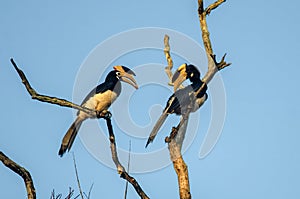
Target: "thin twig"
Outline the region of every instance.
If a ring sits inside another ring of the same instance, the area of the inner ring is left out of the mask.
[[[8,157],[2,152],[0,150],[0,159],[4,165],[10,169],[23,178],[25,185],[28,199],[34,199],[36,198],[36,194],[34,186],[33,181],[30,174],[27,170],[16,163]]]
[[[55,190],[53,189],[51,193],[51,195],[50,199],[61,199],[62,195],[62,194],[55,195],[57,194],[55,194]]]
[[[91,193],[94,183],[93,183],[90,188],[88,194],[87,199],[90,199]]]
[[[50,199],[55,199],[55,195],[54,188],[51,193]]]
[[[81,198],[84,199],[83,193],[81,187],[78,173],[76,163],[75,156],[74,152],[72,153],[73,157],[73,162],[75,170],[76,177],[79,190]]]
[[[211,11],[215,9],[220,5],[226,1],[227,0],[218,0],[214,3],[213,3],[206,8],[204,12],[205,12],[206,15],[208,15],[212,12]]]
[[[58,195],[55,194],[55,190],[53,189],[51,193],[50,199],[60,199],[62,198],[62,194],[58,194]],[[73,197],[74,191],[71,187],[69,187],[69,191],[68,195],[64,198],[67,199],[71,199],[72,195]],[[73,198],[74,199],[78,198],[80,195],[79,193],[78,195]]]
[[[118,158],[116,145],[115,138],[113,131],[113,129],[110,118],[105,118],[106,120],[107,127],[109,132],[109,136],[111,152],[113,161],[115,164],[117,168],[118,173],[120,174],[120,177],[126,180],[130,183],[132,184],[138,194],[141,198],[142,199],[149,199],[149,198],[142,189],[136,180],[126,172],[125,168],[120,163]]]
[[[64,198],[67,199],[71,199],[72,195],[73,197],[74,191],[70,186],[69,188],[69,194]],[[80,195],[78,195],[73,199],[75,199]]]
[[[130,173],[130,164],[131,150],[131,139],[129,142],[129,148],[128,161],[127,168],[127,172]],[[125,190],[124,195],[124,199],[127,199],[128,187],[128,181],[126,181]]]

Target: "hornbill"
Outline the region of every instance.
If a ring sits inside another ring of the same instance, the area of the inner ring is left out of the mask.
[[[133,76],[135,76],[135,73],[127,67],[118,65],[119,66],[113,66],[114,70],[110,71],[106,77],[104,82],[99,85],[95,88],[86,96],[81,105],[82,106],[91,109],[93,109],[99,112],[106,111],[119,95],[121,91],[121,85],[120,81],[123,81],[131,85],[137,90],[138,86]],[[95,116],[92,116],[82,111],[77,111],[77,117],[70,127],[67,132],[63,138],[60,149],[58,154],[62,157],[65,152],[70,150],[80,127],[83,121],[89,118],[95,118]]]
[[[201,81],[200,77],[200,73],[198,69],[193,65],[189,64],[183,64],[177,69],[172,78],[172,82],[174,85],[174,94],[171,95],[168,100],[166,106],[151,132],[145,147],[147,147],[149,143],[153,142],[153,141],[159,130],[169,114],[175,113],[177,115],[182,115],[183,119],[187,119],[189,113],[194,112],[206,101],[208,97],[206,91],[208,86],[203,82]],[[178,88],[187,78],[191,81],[191,84],[182,89],[177,90]]]

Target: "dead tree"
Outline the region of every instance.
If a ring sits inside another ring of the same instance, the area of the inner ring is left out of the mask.
[[[181,118],[180,122],[177,127],[173,127],[169,137],[166,137],[165,141],[167,142],[171,160],[173,164],[174,169],[177,175],[180,199],[189,199],[191,198],[189,178],[188,172],[188,168],[185,162],[182,157],[181,150],[185,135],[188,122],[188,119]],[[207,84],[211,81],[216,73],[226,67],[230,65],[230,63],[226,63],[225,60],[226,53],[222,58],[220,62],[216,62],[216,56],[213,51],[209,35],[210,35],[207,24],[206,20],[206,16],[210,14],[212,10],[216,9],[220,5],[226,1],[224,0],[219,0],[204,9],[203,0],[198,0],[198,12],[201,30],[202,34],[202,38],[208,60],[208,71],[202,79],[203,82]],[[168,65],[165,70],[170,80],[169,85],[172,85],[171,81],[172,75],[173,62],[170,53],[169,37],[167,34],[164,39],[164,44],[165,46],[164,51]],[[198,92],[202,89],[200,88]]]

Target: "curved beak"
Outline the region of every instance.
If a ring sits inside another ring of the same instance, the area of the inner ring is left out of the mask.
[[[120,80],[125,82],[131,85],[136,89],[138,89],[138,86],[136,80],[134,79],[135,73],[133,71],[126,67],[124,66],[118,65],[113,67],[116,72],[117,70],[119,74],[118,75]]]
[[[180,66],[176,71],[173,76],[172,80],[174,91],[175,92],[186,79],[187,78],[187,74],[185,68],[186,68],[186,64],[184,64]]]
[[[136,89],[138,89],[138,87],[137,83],[132,74],[131,74],[124,72],[120,72],[120,75],[119,76],[121,81],[123,81],[131,85]]]

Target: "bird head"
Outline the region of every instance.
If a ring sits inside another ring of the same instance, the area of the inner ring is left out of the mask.
[[[200,73],[198,69],[194,65],[190,64],[189,65],[185,63],[186,64],[183,64],[177,69],[172,78],[172,82],[174,85],[174,93],[182,83],[187,79],[188,79],[192,82],[193,82],[198,79],[200,79]]]
[[[118,65],[113,67],[116,73],[117,77],[119,80],[127,83],[131,85],[135,88],[138,89],[138,86],[136,81],[133,76],[135,76],[135,73],[133,71],[126,67],[124,66]]]

